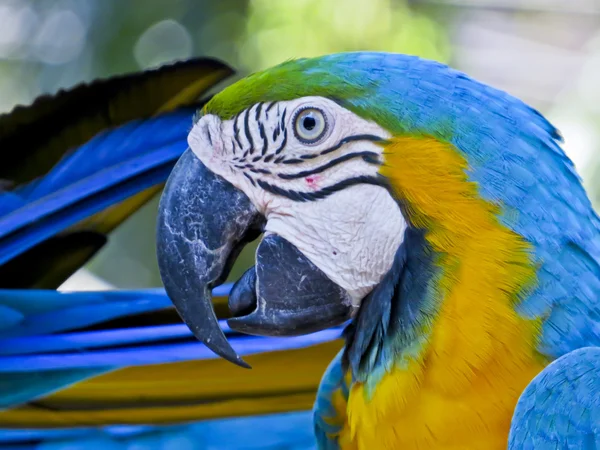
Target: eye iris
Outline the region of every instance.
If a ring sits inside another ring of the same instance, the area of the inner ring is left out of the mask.
[[[317,108],[305,108],[296,113],[294,121],[294,132],[297,138],[303,143],[308,144],[312,144],[320,141],[326,133],[328,128],[327,120],[323,112]]]

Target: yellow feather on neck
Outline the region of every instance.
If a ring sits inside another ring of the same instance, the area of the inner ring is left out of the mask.
[[[522,319],[513,308],[518,296],[535,284],[536,270],[530,257],[531,247],[521,237],[500,223],[497,216],[500,208],[484,200],[477,194],[477,185],[466,178],[467,162],[452,145],[430,138],[399,137],[391,140],[385,147],[384,160],[380,173],[389,179],[412,225],[427,230],[426,239],[440,256],[443,274],[436,291],[439,298],[439,313],[430,330],[429,339],[419,358],[411,361],[408,367],[398,365],[384,376],[369,397],[361,383],[352,385],[347,407],[348,423],[346,431],[352,437],[353,445],[360,449],[480,449],[506,449],[511,417],[519,395],[529,382],[546,364],[535,350],[541,323]]]

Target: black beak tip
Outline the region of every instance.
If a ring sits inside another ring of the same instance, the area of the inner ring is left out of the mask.
[[[251,369],[251,366],[241,358],[228,340],[224,333],[220,330],[221,331],[217,336],[213,335],[207,338],[200,333],[194,333],[199,340],[207,347],[217,355],[230,362],[242,368]]]
[[[223,357],[227,360],[232,363],[237,365],[238,366],[247,369],[251,369],[253,368],[238,355],[237,355],[233,358],[231,358]]]

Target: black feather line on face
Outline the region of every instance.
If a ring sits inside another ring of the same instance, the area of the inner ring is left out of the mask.
[[[258,103],[255,114],[255,121],[259,122],[259,119],[262,107],[264,103],[263,102],[259,102],[261,103]]]
[[[249,151],[249,154],[253,154],[254,150],[254,143],[251,134],[250,130],[249,123],[250,108],[248,108],[244,117],[244,132],[249,144],[249,147],[245,154],[245,157]]]
[[[334,167],[346,161],[357,158],[362,158],[365,162],[378,165],[380,164],[377,153],[369,151],[364,151],[362,152],[350,153],[342,156],[330,161],[324,165],[293,174],[278,174],[278,177],[282,179],[289,180],[301,178],[319,173]],[[289,162],[287,161],[283,161],[284,164]]]
[[[377,142],[382,142],[386,140],[379,136],[367,134],[362,134],[360,135],[356,135],[348,136],[342,139],[335,145],[324,150],[319,153],[315,154],[305,154],[298,157],[287,159],[282,162],[285,164],[293,165],[297,164],[301,164],[309,160],[314,159],[320,156],[326,155],[335,151],[339,149],[346,144],[352,142],[362,141]],[[282,146],[280,148],[277,153],[283,150]]]
[[[301,202],[318,200],[323,199],[331,195],[348,187],[360,184],[369,184],[383,187],[389,190],[390,188],[386,178],[380,175],[375,176],[359,176],[350,178],[313,192],[305,192],[285,189],[268,183],[261,180],[256,180],[259,186],[270,193],[288,198],[292,200]]]
[[[234,138],[237,143],[238,147],[239,145],[240,150],[242,150],[242,144],[239,138],[239,137],[238,118],[240,117],[241,113],[240,111],[235,117],[233,123]]]
[[[210,128],[208,127],[206,127],[206,136],[207,136],[210,147],[214,146],[213,145],[212,137],[210,132]]]
[[[268,143],[265,131],[263,124],[259,121],[259,132],[260,136],[263,141],[263,146],[261,152],[262,157],[266,154],[268,147]]]
[[[253,186],[256,186],[256,183],[254,179],[249,175],[245,172],[243,172],[243,175],[250,181]]]
[[[361,141],[380,142],[386,140],[382,137],[375,135],[365,134],[361,134],[357,135],[348,136],[342,139],[334,146],[324,150],[320,152],[320,155],[325,155],[337,150],[344,145],[351,142]]]
[[[269,170],[265,169],[255,168],[251,168],[250,171],[254,173],[261,174],[271,174],[271,172]]]
[[[284,129],[283,132],[283,138],[281,143],[277,150],[276,150],[274,154],[277,155],[279,155],[284,149],[287,143],[287,129]],[[278,162],[277,160],[274,162]]]
[[[287,159],[283,161],[283,164],[296,164],[303,163],[304,161],[299,159],[293,158],[289,159]]]
[[[285,121],[287,109],[288,108],[284,109],[281,119],[280,127],[283,132],[285,128]]]

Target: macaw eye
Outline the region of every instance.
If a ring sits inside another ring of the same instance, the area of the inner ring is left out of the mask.
[[[319,141],[324,136],[327,131],[328,125],[327,120],[323,112],[316,108],[308,107],[302,109],[297,112],[293,122],[294,124],[294,132],[298,140],[306,144],[313,144]]]

